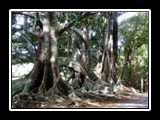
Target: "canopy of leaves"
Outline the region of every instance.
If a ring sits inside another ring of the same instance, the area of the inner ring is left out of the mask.
[[[135,79],[134,81],[139,83],[141,78],[147,78],[148,74],[146,74],[148,70],[148,50],[149,34],[148,16],[148,12],[141,12],[136,15],[126,20],[121,22],[119,26],[119,40],[121,43],[121,49],[119,57],[119,60],[120,68],[119,68],[121,75],[124,68],[125,63],[129,64],[127,67],[126,67],[124,76],[125,82],[131,80]],[[127,62],[128,59],[128,63]],[[137,84],[133,84],[135,85]]]
[[[120,74],[122,74],[126,61],[129,66],[126,67],[124,77],[126,82],[131,79],[135,79],[135,83],[139,82],[142,77],[146,77],[146,74],[144,75],[148,70],[148,39],[149,35],[148,28],[148,12],[139,12],[138,14],[121,22],[118,27],[118,31],[119,45],[119,58],[118,56],[119,70]],[[12,14],[12,63],[16,64],[22,62],[22,63],[27,62],[34,62],[34,57],[37,45],[37,39],[34,35],[30,33],[34,22],[34,12],[27,13],[23,12],[19,14],[17,13]],[[82,29],[82,26],[91,26],[91,30],[92,38],[90,42],[91,51],[93,55],[102,54],[103,45],[105,29],[107,26],[106,12],[95,12],[91,13],[92,15],[79,19],[82,15],[89,14],[86,12],[56,12],[56,16],[61,29],[63,27],[72,21],[75,20],[71,29],[75,28]],[[72,44],[70,36],[70,32],[74,32],[70,29],[68,29],[59,37],[58,42],[58,47],[59,57],[67,57],[67,53],[69,52],[69,58],[73,51],[71,43]],[[24,23],[18,25],[18,17],[23,17],[27,14],[27,26],[28,34],[23,29]],[[43,19],[45,12],[40,12],[40,18]],[[96,65],[95,58],[92,64]],[[32,47],[29,45],[32,44]]]

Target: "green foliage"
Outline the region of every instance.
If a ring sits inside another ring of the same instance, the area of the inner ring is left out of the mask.
[[[71,41],[69,37],[66,32],[62,34],[59,39],[58,46],[59,56],[61,57],[65,57],[63,56],[67,57],[67,53],[68,47],[67,49],[68,41]],[[70,45],[71,47],[71,42]]]
[[[12,17],[12,25],[16,24],[16,14],[13,14]]]
[[[146,78],[146,74],[145,74],[148,70],[148,38],[149,34],[148,27],[148,12],[141,12],[137,14],[137,15],[130,18],[125,21],[122,22],[119,26],[119,37],[121,40],[122,46],[121,53],[119,57],[119,71],[121,75],[124,67],[124,65],[127,61],[126,60],[127,55],[129,56],[130,64],[128,62],[127,68],[126,66],[125,73],[124,78],[125,78],[124,82],[127,83],[131,80],[132,81],[134,81],[133,84],[134,87],[136,87],[136,83],[139,83],[141,78]],[[128,51],[131,50],[131,52]],[[130,74],[131,73],[133,74]]]

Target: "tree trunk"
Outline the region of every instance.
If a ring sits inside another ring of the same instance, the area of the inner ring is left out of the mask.
[[[31,73],[27,79],[31,81],[29,82],[23,82],[19,84],[23,84],[24,90],[23,88],[22,93],[27,93],[31,91],[36,88],[38,88],[38,92],[37,90],[36,93],[46,93],[46,95],[53,96],[58,91],[57,86],[57,82],[60,89],[61,94],[62,93],[66,93],[67,94],[68,89],[65,89],[66,88],[68,88],[66,84],[62,81],[59,74],[58,55],[57,45],[58,39],[57,23],[55,12],[49,12],[48,14],[48,18],[50,19],[45,19],[41,22],[43,23],[43,28],[40,28],[37,33],[36,29],[35,31],[37,21],[35,21],[34,30],[34,31],[38,37],[38,48],[36,52],[36,59],[34,67]],[[67,92],[63,92],[63,91],[61,86],[63,86],[65,90]],[[22,91],[20,90],[13,93],[14,94]],[[39,20],[38,18],[35,20]],[[59,81],[60,79],[60,83]]]
[[[141,78],[141,87],[140,92],[143,92],[144,86],[144,80],[145,79]]]
[[[113,24],[113,22],[112,21],[110,12],[108,13],[106,13],[106,20],[108,16],[109,17],[108,20],[108,24],[106,24],[107,26],[105,30],[105,35],[104,40],[105,38],[104,43],[104,47],[102,48],[104,48],[103,52],[102,61],[101,71],[102,75],[101,79],[107,82],[111,82],[112,70],[112,50],[111,50],[113,43],[112,33],[113,29],[112,30]]]
[[[113,17],[113,78],[115,83],[117,83],[119,77],[118,76],[118,59],[117,61],[118,55],[118,24],[117,19],[118,15],[117,17],[117,12],[112,13],[114,14]]]
[[[73,52],[72,59],[75,61],[71,61],[69,65],[74,69],[76,75],[74,76],[78,77],[75,79],[81,79],[81,83],[83,84],[86,77],[88,77],[93,80],[97,78],[95,74],[91,71],[91,65],[90,67],[91,61],[91,53],[90,46],[91,34],[90,30],[91,32],[91,28],[90,26],[86,27],[85,25],[82,25],[81,29],[78,29],[76,28],[72,30],[76,33],[74,34],[72,34],[73,50]],[[78,71],[76,70],[79,69]],[[78,67],[79,66],[81,67]]]
[[[131,50],[130,46],[129,45],[127,55],[125,57],[125,63],[122,71],[121,78],[123,79],[125,71],[128,66],[128,64],[130,60],[130,56],[132,51]],[[127,50],[127,49],[126,48],[126,50]]]

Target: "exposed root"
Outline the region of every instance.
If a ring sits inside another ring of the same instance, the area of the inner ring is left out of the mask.
[[[49,101],[48,100],[48,97],[46,97],[42,95],[28,94],[19,94],[15,95],[12,99],[12,107],[15,108],[32,108],[33,106],[37,106],[37,107],[44,103],[45,102]]]
[[[12,102],[13,108],[78,108],[91,107],[89,106],[95,107],[97,106],[99,102],[115,102],[123,99],[124,98],[120,96],[124,96],[124,97],[126,96],[123,92],[123,95],[122,94],[118,94],[112,95],[114,94],[109,94],[103,95],[105,94],[100,94],[96,91],[94,91],[88,92],[83,89],[75,90],[74,91],[72,87],[69,95],[67,96],[65,96],[59,93],[53,94],[50,96],[46,96],[46,94],[42,95],[43,94],[18,94],[14,96]]]
[[[120,84],[116,86],[115,85],[114,91],[116,91],[116,94],[127,95],[129,95],[133,93],[137,93],[138,91],[132,87],[127,87],[121,84]]]
[[[32,82],[31,79],[18,79],[20,80],[16,80],[12,81],[12,97],[17,94],[23,91],[26,85],[26,84],[30,84]]]

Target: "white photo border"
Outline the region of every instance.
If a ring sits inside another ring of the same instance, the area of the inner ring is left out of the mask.
[[[10,9],[9,12],[9,110],[12,111],[150,111],[151,109],[151,10],[149,9]],[[148,108],[143,108],[145,109],[140,108],[134,109],[136,108],[127,108],[123,109],[119,108],[92,108],[94,109],[86,108],[78,108],[74,109],[70,108],[63,108],[59,109],[59,108],[39,109],[13,109],[11,105],[11,92],[12,94],[11,87],[12,79],[11,56],[12,52],[11,51],[11,25],[12,27],[11,21],[12,23],[11,18],[12,12],[17,12],[15,11],[28,12],[47,11],[45,12],[54,11],[67,12],[78,11],[94,11],[98,12],[111,11],[134,12],[149,12],[149,51],[148,49],[149,55],[148,57],[149,61],[149,94],[149,104]]]

